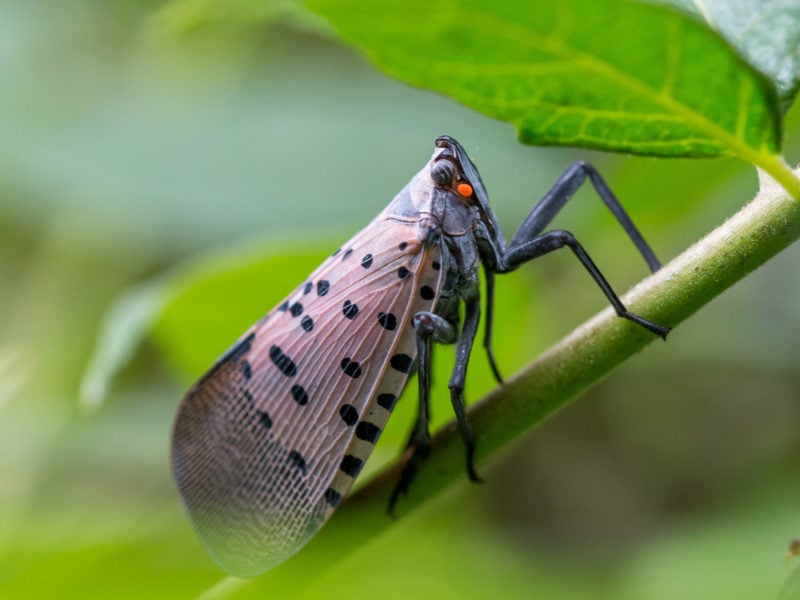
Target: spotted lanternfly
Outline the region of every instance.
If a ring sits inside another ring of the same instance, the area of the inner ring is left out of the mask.
[[[418,369],[420,409],[409,443],[414,449],[389,503],[393,504],[406,489],[429,449],[428,414],[432,341],[457,344],[456,359],[449,386],[459,428],[466,444],[468,477],[478,480],[473,464],[474,443],[462,396],[467,365],[480,319],[478,265],[485,271],[487,314],[485,344],[494,374],[501,381],[491,350],[494,274],[510,272],[525,262],[565,246],[571,249],[604,293],[618,314],[663,337],[670,330],[627,311],[579,242],[566,230],[543,231],[587,176],[653,271],[660,267],[656,257],[595,169],[582,161],[570,167],[529,214],[507,246],[475,166],[455,139],[443,135],[436,140],[433,157],[380,214],[329,258],[277,307],[246,332],[187,393],[177,411],[172,444],[173,473],[195,530],[216,561],[232,574],[251,577],[289,558],[317,532],[345,496],[371,452],[411,374]],[[463,321],[458,315],[463,301]]]

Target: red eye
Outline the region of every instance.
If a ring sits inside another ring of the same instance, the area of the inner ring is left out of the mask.
[[[467,183],[461,183],[457,185],[457,190],[460,195],[466,197],[471,197],[473,193],[473,187]]]

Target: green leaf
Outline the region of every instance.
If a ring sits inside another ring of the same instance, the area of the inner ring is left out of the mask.
[[[771,78],[777,86],[784,111],[787,111],[800,89],[800,0],[772,0],[765,2],[758,0],[704,0],[700,2],[689,0],[674,0],[675,4],[695,13],[716,29],[756,67]]]
[[[114,303],[104,318],[92,356],[82,378],[80,389],[80,400],[84,408],[95,409],[104,401],[113,380],[130,361],[148,336],[153,336],[166,357],[180,372],[195,377],[203,373],[238,335],[274,306],[302,277],[320,263],[328,250],[303,248],[283,248],[279,253],[273,248],[238,246],[194,261],[167,275],[129,290]]]
[[[105,399],[111,382],[121,369],[128,364],[146,336],[149,335],[154,322],[169,299],[168,285],[163,280],[157,280],[130,290],[118,299],[105,316],[90,360],[81,380],[79,395],[82,406],[89,410],[97,408]]]
[[[331,244],[323,248],[285,248],[278,252],[270,252],[263,248],[244,253],[234,249],[223,256],[211,257],[195,265],[174,281],[174,293],[156,321],[153,331],[156,340],[169,360],[183,372],[196,377],[203,373],[239,335],[260,318],[303,281],[303,277],[319,265],[335,245]]]
[[[261,0],[257,2],[250,0],[229,0],[223,3],[212,0],[171,0],[154,12],[148,24],[148,32],[154,35],[163,36],[180,34],[204,25],[222,22],[244,24],[263,23],[279,20],[287,20],[308,29],[319,28],[320,24],[301,8],[295,0]]]
[[[800,566],[797,566],[788,578],[781,589],[779,597],[779,600],[796,600],[800,599]]]
[[[483,113],[515,124],[524,143],[568,145],[660,156],[716,156],[734,153],[755,163],[758,157],[776,153],[780,145],[780,110],[774,85],[736,54],[720,36],[692,18],[669,7],[605,0],[583,0],[527,2],[505,0],[489,3],[478,0],[393,0],[372,4],[367,11],[355,0],[308,0],[309,7],[329,20],[342,36],[361,49],[383,70],[412,84],[439,91]]]

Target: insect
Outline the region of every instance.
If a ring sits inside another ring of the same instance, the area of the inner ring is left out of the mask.
[[[467,473],[474,482],[479,479],[474,467],[474,439],[467,419],[463,394],[466,369],[480,320],[479,266],[484,267],[487,316],[484,343],[494,375],[502,381],[491,349],[494,274],[510,272],[529,260],[566,246],[577,256],[619,315],[664,338],[669,330],[628,311],[575,237],[565,230],[543,231],[587,176],[653,271],[661,265],[597,171],[586,163],[574,163],[531,211],[507,246],[476,168],[458,142],[447,136],[437,138],[433,156],[377,217],[323,263],[280,304],[246,332],[187,393],[177,411],[172,444],[173,473],[195,531],[220,566],[238,576],[254,576],[292,556],[317,532],[344,497],[370,454],[412,372],[419,371],[419,411],[408,442],[413,449],[390,502],[391,506],[404,493],[430,449],[428,418],[432,342],[458,344],[449,389],[459,429],[465,442]]]

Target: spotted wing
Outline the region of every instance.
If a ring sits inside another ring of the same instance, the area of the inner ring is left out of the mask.
[[[420,224],[379,218],[319,267],[301,287],[248,331],[189,391],[179,407],[174,428],[172,455],[174,475],[197,534],[220,565],[237,576],[253,576],[290,557],[322,526],[354,481],[377,440],[409,376],[416,353],[411,317],[420,310],[432,310],[440,287],[439,245],[424,242],[428,234]]]

